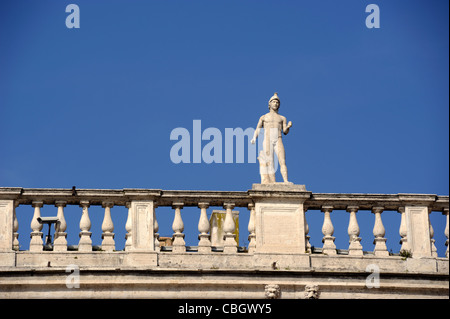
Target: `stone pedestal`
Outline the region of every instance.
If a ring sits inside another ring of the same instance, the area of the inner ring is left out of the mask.
[[[296,185],[288,183],[275,183],[271,184],[253,184],[253,189],[249,191],[255,203],[256,241],[256,253],[289,253],[304,254],[306,251],[305,226],[305,221],[303,204],[306,199],[310,197],[311,192],[306,191],[305,185]]]
[[[154,215],[155,203],[151,200],[148,201],[133,201],[129,204],[130,208],[130,224],[131,222],[130,233],[132,234],[130,242],[131,242],[127,249],[127,250],[132,251],[155,251],[154,221]]]
[[[412,254],[413,258],[431,257],[432,255],[429,216],[428,207],[422,206],[406,206],[405,209],[407,229],[407,238],[408,244]]]
[[[306,192],[308,195],[308,199],[311,193],[311,192],[306,191],[306,189],[305,185],[299,185],[288,182],[289,183],[279,182],[275,182],[277,183],[263,184],[253,184],[252,187],[252,191],[260,191],[281,192],[286,192],[284,193],[291,192]]]
[[[13,221],[14,209],[15,209],[13,200],[1,200],[0,203],[0,251],[11,251],[13,248]]]

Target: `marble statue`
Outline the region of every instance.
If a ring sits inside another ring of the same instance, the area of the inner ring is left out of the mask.
[[[264,134],[263,149],[259,154],[258,158],[260,165],[261,184],[269,184],[276,183],[275,175],[274,152],[277,156],[282,177],[285,184],[293,184],[288,182],[288,178],[284,146],[282,140],[282,133],[288,134],[292,125],[291,121],[287,122],[286,118],[278,113],[280,105],[280,100],[276,92],[269,100],[269,112],[260,117],[253,137],[250,143],[255,144],[261,128],[264,128]]]

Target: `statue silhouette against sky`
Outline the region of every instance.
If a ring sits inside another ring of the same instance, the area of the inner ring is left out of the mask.
[[[274,94],[269,101],[269,112],[260,117],[253,137],[250,143],[255,144],[261,128],[264,128],[264,134],[263,151],[260,152],[258,158],[260,165],[261,184],[268,184],[276,182],[275,176],[274,151],[277,156],[282,177],[285,183],[291,184],[288,180],[284,146],[282,140],[282,133],[288,134],[292,124],[291,120],[287,123],[286,117],[277,114],[280,106],[280,100],[277,93]]]

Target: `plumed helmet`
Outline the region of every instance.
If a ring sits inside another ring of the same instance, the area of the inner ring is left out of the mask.
[[[276,91],[273,96],[270,98],[269,103],[273,100],[275,100],[275,99],[279,101],[280,103],[280,100],[278,96],[278,94]]]

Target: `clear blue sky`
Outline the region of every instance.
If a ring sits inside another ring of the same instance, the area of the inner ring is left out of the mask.
[[[201,119],[203,128],[214,127],[224,133],[225,128],[255,127],[260,116],[266,112],[268,99],[277,91],[281,99],[280,113],[293,122],[290,133],[284,139],[290,180],[313,192],[336,193],[420,193],[449,195],[449,2],[440,0],[384,1],[325,0],[321,1],[254,0],[190,1],[55,1],[1,1],[0,9],[0,186],[57,188],[137,188],[221,190],[247,191],[259,179],[258,164],[173,164],[169,155],[174,142],[168,139],[173,128],[183,127],[192,132],[193,119]],[[332,214],[338,248],[347,248],[348,213],[336,212]],[[80,207],[67,208],[69,243],[77,244]],[[183,212],[188,243],[196,245],[197,212],[186,208]],[[365,7],[371,3],[380,6],[381,29],[367,29]],[[67,29],[65,8],[70,2],[80,6],[80,29]],[[20,243],[27,247],[31,207],[20,207]],[[364,250],[372,250],[373,215],[362,212],[358,215],[361,228],[367,219]],[[444,216],[434,212],[432,218],[439,254],[443,253]],[[387,228],[392,214],[394,227],[387,246],[397,251],[399,214],[386,212],[383,216]],[[118,246],[123,247],[124,208],[113,208]],[[311,212],[306,215],[315,229],[315,245],[320,247],[322,214]],[[91,210],[93,241],[99,243],[102,209]],[[171,235],[172,211],[158,214],[162,235]],[[47,207],[43,212],[54,216],[57,208]]]

